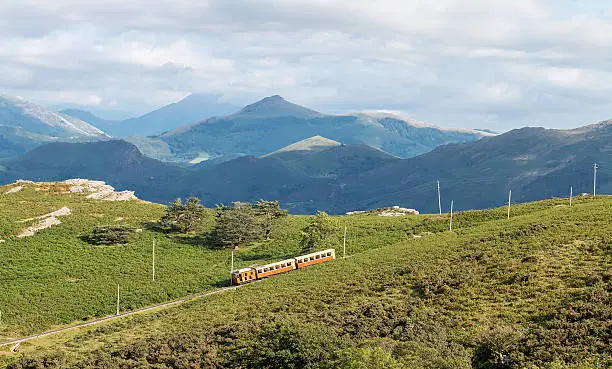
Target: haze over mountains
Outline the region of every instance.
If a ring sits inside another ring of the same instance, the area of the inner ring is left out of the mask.
[[[301,140],[318,135],[347,144],[362,143],[384,150],[398,157],[411,157],[430,151],[436,147],[447,143],[473,141],[493,134],[487,132],[468,129],[448,129],[437,127],[387,113],[354,113],[339,115],[329,115],[292,103],[277,95],[268,97],[240,109],[227,103],[219,102],[219,96],[203,94],[192,94],[184,99],[137,118],[120,121],[105,120],[81,109],[65,109],[61,114],[50,112],[46,115],[56,115],[89,126],[96,126],[101,139],[107,138],[100,130],[113,137],[121,137],[135,144],[146,155],[163,161],[187,164],[192,164],[213,159],[219,162],[246,155],[261,156]],[[33,144],[26,147],[30,149],[37,145]],[[22,153],[27,149],[23,149],[17,153]]]
[[[185,160],[192,160],[199,157],[215,157],[238,154],[260,156],[279,149],[289,144],[318,135],[347,144],[364,143],[381,149],[399,157],[411,157],[430,151],[436,147],[447,143],[473,141],[492,134],[474,130],[444,129],[409,120],[389,114],[364,114],[327,115],[289,102],[280,96],[276,95],[261,100],[231,115],[211,118],[161,135],[160,139],[167,143],[171,151]]]
[[[9,157],[22,154],[31,149],[44,143],[59,141],[72,141],[104,139],[109,137],[103,131],[79,119],[66,115],[54,112],[40,106],[19,98],[0,95],[0,157]]]
[[[56,180],[77,177],[103,180],[117,188],[135,190],[138,197],[148,200],[166,203],[177,197],[198,196],[207,207],[238,200],[251,201],[263,198],[280,200],[283,206],[295,213],[311,213],[319,209],[334,213],[385,206],[401,205],[427,212],[437,212],[436,180],[441,179],[443,207],[446,211],[451,199],[455,201],[455,209],[483,208],[501,205],[506,201],[509,188],[513,190],[513,201],[519,202],[558,196],[567,196],[571,185],[576,193],[592,191],[592,163],[599,162],[598,193],[612,193],[612,120],[574,130],[551,130],[540,128],[525,128],[467,143],[445,145],[415,158],[401,159],[364,144],[342,144],[323,137],[314,137],[261,157],[247,156],[204,167],[182,168],[145,157],[130,142],[116,141],[75,144],[56,143],[41,147],[17,159],[5,160],[0,171],[0,182],[7,183],[20,178],[36,180]]]

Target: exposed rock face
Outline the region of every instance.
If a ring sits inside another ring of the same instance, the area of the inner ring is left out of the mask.
[[[35,224],[29,227],[23,232],[16,237],[18,238],[29,237],[35,235],[39,231],[48,228],[52,226],[61,224],[61,222],[58,218],[61,216],[66,216],[71,214],[71,210],[65,206],[60,209],[55,211],[41,216],[33,219],[40,219]],[[32,220],[31,218],[27,220]]]
[[[414,210],[416,209],[405,208],[398,206],[394,206],[389,208],[380,208],[372,210],[364,211],[357,211],[347,212],[346,215],[351,215],[364,214],[382,216],[397,216],[414,215],[418,215],[420,211]]]
[[[102,181],[96,181],[84,179],[71,179],[61,182],[72,186],[68,190],[69,193],[90,193],[87,197],[89,199],[93,199],[111,201],[120,201],[135,200],[139,199],[135,195],[133,191],[126,191],[116,192],[114,188]]]
[[[21,191],[24,187],[23,185],[19,185],[19,186],[14,187],[5,192],[5,194],[9,194],[14,193]]]

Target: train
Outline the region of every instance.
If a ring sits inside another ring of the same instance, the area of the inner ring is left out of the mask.
[[[231,276],[232,285],[239,285],[259,280],[278,274],[320,263],[333,260],[335,259],[335,249],[328,249],[321,251],[312,253],[261,266],[248,267],[232,271]]]

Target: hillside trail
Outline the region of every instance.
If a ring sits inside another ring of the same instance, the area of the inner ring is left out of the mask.
[[[14,345],[13,348],[18,348],[22,343],[55,334],[63,333],[75,330],[81,328],[115,320],[122,318],[172,306],[177,305],[194,300],[246,286],[253,283],[248,284],[226,287],[210,291],[195,295],[185,297],[175,300],[150,306],[116,315],[112,315],[92,320],[78,324],[62,328],[55,329],[40,333],[24,337],[3,342],[0,342],[0,347]]]

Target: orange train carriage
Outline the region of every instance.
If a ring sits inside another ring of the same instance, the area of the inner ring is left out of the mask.
[[[335,257],[335,249],[329,249],[301,256],[261,266],[251,267],[236,270],[232,272],[231,280],[233,285],[237,285],[259,280],[274,275],[290,271],[295,269],[302,268],[315,264],[333,260]]]

